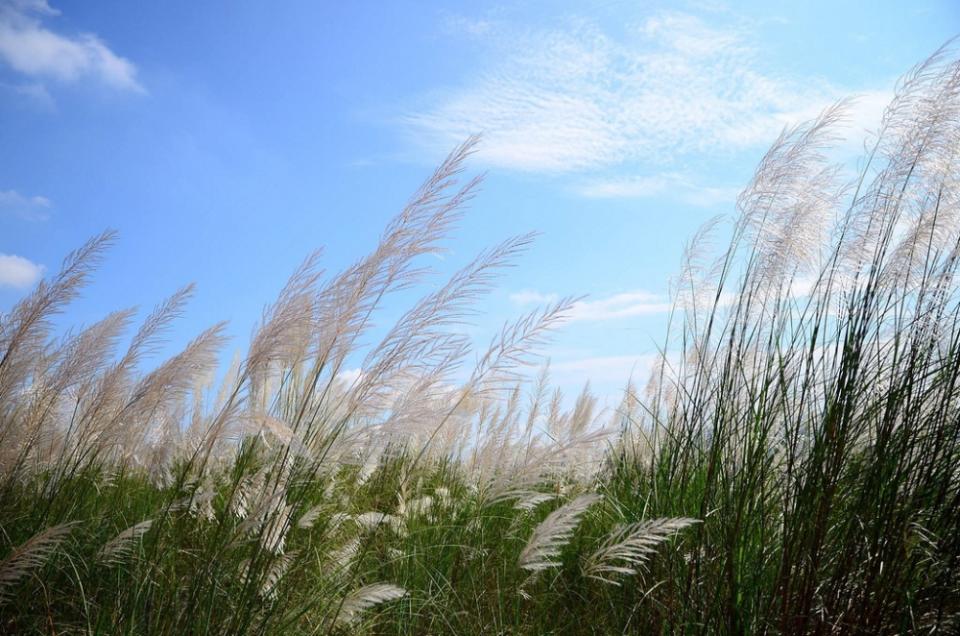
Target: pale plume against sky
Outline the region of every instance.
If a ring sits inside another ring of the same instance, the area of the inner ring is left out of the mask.
[[[550,353],[556,378],[570,390],[591,377],[606,394],[651,363],[669,307],[668,281],[677,268],[685,239],[712,215],[732,213],[734,200],[765,148],[785,125],[807,119],[841,97],[857,95],[848,113],[850,139],[840,147],[841,160],[853,161],[865,131],[875,126],[899,76],[960,30],[960,11],[952,1],[874,3],[571,2],[342,4],[299,2],[268,5],[0,0],[0,106],[4,123],[0,148],[0,310],[6,310],[70,250],[106,227],[119,229],[120,240],[70,319],[88,324],[119,306],[149,307],[188,281],[198,281],[198,294],[170,344],[175,347],[212,322],[228,318],[238,349],[261,311],[305,253],[325,245],[328,272],[341,269],[373,246],[381,227],[449,149],[472,133],[484,135],[472,167],[489,175],[449,253],[434,265],[451,272],[485,246],[529,230],[542,232],[534,247],[504,281],[473,329],[481,342],[514,314],[567,295],[584,295]]]

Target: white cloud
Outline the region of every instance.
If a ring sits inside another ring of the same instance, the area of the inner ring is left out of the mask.
[[[707,186],[698,184],[688,177],[677,173],[662,173],[642,176],[597,179],[585,182],[575,188],[579,194],[592,198],[636,198],[665,197],[675,199],[694,206],[705,207],[734,203],[741,188],[726,186]]]
[[[604,384],[625,385],[630,378],[640,382],[645,381],[658,356],[654,354],[638,354],[634,355],[595,356],[550,363],[550,372],[564,383],[590,381],[591,383]]]
[[[666,313],[670,310],[671,306],[662,296],[645,291],[640,290],[616,294],[605,299],[579,301],[574,304],[569,314],[570,322],[583,321],[601,321],[646,315]]]
[[[568,313],[568,322],[594,322],[647,315],[666,313],[671,309],[671,305],[661,295],[642,290],[634,290],[595,300],[583,300],[576,302]],[[545,293],[532,290],[524,290],[510,295],[510,299],[518,305],[544,304],[556,301],[559,296],[554,293]]]
[[[21,99],[39,106],[45,110],[52,111],[56,109],[55,103],[46,86],[39,82],[30,81],[25,83],[16,83],[0,82],[0,89]]]
[[[91,78],[115,89],[129,91],[144,92],[136,77],[137,71],[133,63],[110,50],[97,35],[85,33],[70,36],[57,33],[43,26],[41,17],[55,16],[59,13],[41,0],[26,2],[13,2],[0,7],[0,58],[15,71],[31,77],[70,83]]]
[[[486,135],[479,155],[495,166],[519,170],[556,173],[593,170],[634,161],[660,166],[694,153],[736,150],[772,140],[787,117],[813,102],[826,103],[830,88],[810,81],[799,86],[763,71],[740,29],[719,30],[690,15],[665,12],[626,29],[625,37],[614,38],[589,21],[570,21],[566,29],[512,34],[494,39],[490,68],[476,79],[446,93],[406,118],[407,129],[418,138],[447,147],[476,131]]]
[[[350,385],[357,381],[362,377],[363,373],[360,368],[349,368],[341,371],[336,375],[337,379],[348,385]]]
[[[42,196],[25,196],[14,190],[0,191],[0,216],[11,215],[29,221],[43,221],[48,219],[52,201]]]
[[[445,32],[451,35],[460,36],[465,36],[473,38],[481,38],[490,34],[494,28],[494,22],[487,19],[483,19],[473,18],[457,14],[447,14],[442,18],[441,25]]]
[[[535,304],[542,305],[554,303],[559,299],[558,295],[553,293],[549,294],[542,293],[534,290],[523,290],[509,295],[510,300],[514,303],[522,306]]]
[[[34,285],[43,275],[44,268],[21,256],[4,254],[0,253],[0,287],[6,286],[23,289]]]

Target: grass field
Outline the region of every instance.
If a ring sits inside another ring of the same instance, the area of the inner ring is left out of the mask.
[[[904,77],[853,178],[830,163],[846,105],[841,103],[777,139],[738,200],[736,216],[711,222],[692,239],[675,282],[670,332],[651,378],[627,385],[620,409],[600,414],[589,392],[570,402],[551,389],[548,370],[525,382],[540,347],[576,300],[570,298],[517,319],[476,355],[458,329],[532,237],[513,237],[479,256],[408,310],[380,341],[367,346],[373,319],[394,291],[417,284],[422,260],[452,231],[479,182],[461,176],[476,139],[455,150],[386,229],[376,250],[340,274],[322,276],[317,255],[308,257],[263,316],[246,353],[214,388],[209,378],[221,367],[222,325],[212,326],[177,355],[146,372],[144,364],[193,293],[189,286],[158,306],[142,325],[129,331],[132,313],[122,310],[65,337],[53,337],[53,320],[85,286],[114,237],[107,232],[83,246],[0,321],[0,632],[15,634],[286,634],[957,633],[960,626],[960,306],[956,276],[960,246],[960,63],[945,49]],[[344,373],[352,360],[360,360],[360,375]]]

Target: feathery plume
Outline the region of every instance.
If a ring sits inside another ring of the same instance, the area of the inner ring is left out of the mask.
[[[681,530],[700,521],[689,518],[661,518],[625,525],[615,529],[608,537],[600,548],[584,560],[582,570],[585,576],[615,585],[621,585],[613,576],[620,575],[628,576],[637,574],[659,545]]]
[[[518,562],[519,566],[534,573],[560,565],[558,558],[563,548],[573,536],[583,514],[593,505],[603,498],[597,494],[592,493],[579,496],[551,513],[535,528],[531,537],[520,555]]]
[[[71,531],[74,523],[70,522],[48,528],[35,535],[13,550],[0,564],[0,605],[8,601],[12,594],[14,585],[21,580],[42,567],[54,553]]]
[[[50,281],[41,281],[31,294],[17,303],[9,314],[0,321],[0,350],[4,351],[0,358],[0,408],[11,394],[29,378],[31,366],[43,350],[50,330],[50,319],[77,296],[105,251],[113,242],[116,233],[107,231],[91,239],[64,259],[60,272]]]
[[[259,592],[262,597],[269,600],[275,599],[277,587],[291,565],[299,555],[298,551],[294,550],[279,556],[275,559],[266,573],[260,587]]]
[[[344,625],[353,624],[359,620],[363,612],[375,606],[385,602],[402,598],[407,596],[407,591],[399,586],[387,583],[377,583],[362,587],[351,592],[345,597],[334,622]]]
[[[144,535],[149,531],[152,526],[153,520],[145,520],[134,525],[121,532],[115,537],[106,543],[98,552],[97,557],[100,561],[110,563],[117,563],[121,562],[127,558]]]
[[[301,529],[307,529],[311,528],[320,516],[324,508],[322,504],[311,507],[300,516],[297,522],[297,527]]]

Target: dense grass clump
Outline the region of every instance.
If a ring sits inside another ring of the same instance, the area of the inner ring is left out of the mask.
[[[531,239],[520,235],[482,254],[408,310],[378,343],[365,347],[377,309],[393,292],[416,284],[423,272],[419,264],[453,228],[478,182],[456,183],[476,139],[455,150],[389,226],[374,252],[338,275],[323,277],[314,254],[292,275],[219,388],[209,386],[224,341],[222,324],[203,332],[179,354],[144,374],[144,362],[193,292],[187,287],[156,308],[121,351],[116,350],[134,312],[122,310],[79,332],[53,339],[50,320],[78,294],[113,237],[104,233],[67,258],[59,274],[43,282],[0,321],[0,632],[11,633],[245,634],[948,633],[960,629],[960,300],[956,276],[960,246],[960,64],[942,50],[903,79],[852,182],[826,158],[843,117],[844,103],[780,135],[739,199],[735,219],[710,223],[694,238],[675,284],[671,334],[643,392],[630,383],[616,413],[598,414],[587,391],[566,411],[546,372],[525,392],[521,372],[576,300],[567,299],[508,324],[468,368],[469,341],[455,329]],[[712,254],[710,236],[727,228],[729,246]]]

